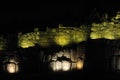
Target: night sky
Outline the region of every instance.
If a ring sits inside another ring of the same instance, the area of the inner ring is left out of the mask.
[[[102,13],[106,12],[112,15],[112,14],[116,13],[116,11],[120,10],[120,1],[118,0],[117,2],[117,0],[113,2],[100,2],[97,0],[95,3],[83,2],[82,1],[78,3],[77,2],[75,3],[58,3],[52,4],[48,3],[40,5],[39,6],[38,8],[2,8],[0,14],[0,32],[3,33],[10,33],[23,32],[27,32],[34,31],[32,30],[36,27],[39,27],[41,30],[46,28],[47,27],[55,27],[59,24],[62,24],[66,26],[77,26],[82,24],[86,24],[84,23],[89,22],[90,16],[94,9],[100,13]]]

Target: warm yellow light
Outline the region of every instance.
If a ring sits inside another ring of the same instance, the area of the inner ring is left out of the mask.
[[[71,63],[67,61],[62,61],[62,64],[63,68],[62,66],[63,71],[69,71],[70,69]]]
[[[73,42],[78,43],[83,42],[81,41],[86,41],[87,39],[85,34],[87,33],[80,31],[78,31],[80,32],[76,31],[72,34],[73,40]]]
[[[54,61],[50,63],[50,68],[54,71],[58,71],[62,70],[62,62],[58,61]]]
[[[56,66],[56,71],[58,71],[62,70],[62,62],[58,61],[56,61],[55,68]]]
[[[63,50],[58,52],[51,56],[50,65],[49,63],[50,68],[54,71],[69,71],[79,69],[79,70],[83,69],[84,65],[85,55],[83,52],[79,51],[77,51],[77,52],[71,49],[72,50]],[[81,48],[76,49],[78,50]]]
[[[111,39],[112,40],[116,38],[112,35],[106,34],[104,36],[105,39]]]
[[[38,29],[35,29],[35,31],[35,32],[28,33],[24,34],[20,34],[18,37],[18,44],[20,47],[25,48],[34,47],[37,42],[37,40],[41,39],[40,38],[39,34],[40,36],[40,32],[36,30]]]
[[[46,47],[52,45],[59,45],[63,47],[64,46],[68,45],[72,43],[79,43],[83,41],[86,41],[87,40],[88,30],[86,27],[87,26],[81,26],[80,28],[70,27],[64,27],[61,25],[60,24],[58,28],[55,28],[51,29],[47,28],[46,32],[40,32],[37,27],[34,31],[34,32],[27,33],[23,34],[21,32],[18,36],[18,45],[23,48],[25,48],[34,47],[35,45],[36,44],[41,45],[39,46]]]
[[[21,47],[24,48],[32,47],[36,45],[32,42],[27,40],[23,40],[21,43]]]
[[[111,21],[108,21],[106,20],[100,23],[92,23],[91,31],[92,31],[90,34],[91,39],[97,39],[101,38],[113,40],[116,39],[120,39],[120,12],[118,12],[115,17],[111,18]]]
[[[77,64],[77,69],[81,69],[79,70],[83,69],[84,62],[83,61],[79,59],[76,64]]]
[[[101,38],[101,34],[99,34],[96,32],[91,32],[90,37],[92,39],[97,39]]]
[[[50,67],[51,67],[53,71],[69,71],[70,69],[71,63],[67,61],[54,61],[50,63]]]
[[[56,71],[56,62],[52,61],[54,62],[50,62],[50,68],[54,71]]]
[[[61,46],[65,46],[69,44],[70,42],[70,36],[68,35],[62,34],[64,35],[61,35],[55,36],[55,40],[56,44],[60,45]]]
[[[10,73],[14,73],[18,72],[18,65],[17,65],[13,63],[9,63],[8,65],[7,63],[7,71]]]

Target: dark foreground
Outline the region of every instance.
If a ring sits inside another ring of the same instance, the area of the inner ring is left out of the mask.
[[[119,72],[117,73],[109,72],[103,73],[105,72],[98,72],[92,73],[94,72],[90,73],[92,72],[86,72],[74,71],[76,72],[72,72],[58,73],[50,73],[46,72],[40,73],[31,73],[33,74],[29,73],[15,74],[5,74],[1,75],[0,80],[120,80],[120,73]]]

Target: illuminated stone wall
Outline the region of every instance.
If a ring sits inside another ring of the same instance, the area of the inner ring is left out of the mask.
[[[70,27],[64,27],[60,25],[59,26],[58,28],[54,28],[50,29],[49,28],[45,31],[47,32],[40,31],[36,31],[24,34],[21,34],[18,38],[18,45],[23,48],[26,48],[35,46],[35,44],[37,44],[43,47],[45,47],[51,45],[58,45],[63,47],[64,46],[75,43],[79,43],[83,41],[86,41],[88,37],[89,31],[88,33],[88,28],[85,26],[80,26],[80,28]]]
[[[92,23],[92,26],[90,35],[91,39],[100,39],[101,38],[113,40],[116,39],[120,39],[120,12],[118,12],[115,17],[111,18],[111,20],[109,21],[104,21],[100,23]]]
[[[94,23],[94,22],[90,25],[82,25],[79,27],[68,27],[70,26],[65,27],[61,24],[59,24],[58,28],[47,28],[46,31],[40,31],[36,29],[34,32],[29,32],[31,33],[22,34],[20,37],[19,35],[18,41],[18,45],[21,47],[26,48],[35,46],[35,44],[37,44],[43,47],[44,45],[44,47],[52,45],[58,45],[64,47],[62,46],[66,46],[70,44],[79,43],[85,41],[87,41],[88,38],[93,39],[108,39],[112,40],[116,39],[120,39],[120,12],[119,12],[115,15],[117,16],[112,17],[110,21],[106,20],[102,21],[104,22],[98,23]]]
[[[26,48],[36,46],[34,45],[38,42],[36,41],[39,40],[40,36],[39,37],[40,32],[36,31],[34,32],[24,34],[20,33],[19,32],[18,39],[18,46],[23,47],[21,48]]]
[[[58,52],[53,55],[51,55],[51,57],[49,61],[49,65],[52,70],[55,71],[65,71],[78,70],[82,70],[84,65],[85,55],[84,51],[76,50],[70,49],[72,50],[62,50]]]
[[[1,59],[2,57],[2,64],[3,62],[2,67],[4,68],[1,68],[5,71],[3,72],[11,73],[15,73],[19,72],[20,64],[19,66],[20,61],[20,57],[18,53],[14,52],[4,52],[6,53],[2,53],[1,57],[2,55]]]

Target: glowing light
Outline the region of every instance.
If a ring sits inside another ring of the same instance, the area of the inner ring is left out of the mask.
[[[64,53],[64,52],[61,51],[55,54],[59,57],[62,57]]]
[[[97,39],[101,38],[101,34],[100,34],[96,32],[91,32],[90,36],[92,40],[93,39]]]
[[[55,64],[56,68],[56,71],[58,71],[62,70],[62,62],[58,61],[56,61],[56,66]]]
[[[86,26],[80,26],[80,28],[68,27],[64,27],[61,25],[59,25],[59,28],[57,28],[49,29],[48,27],[46,32],[42,32],[38,31],[37,27],[34,31],[35,32],[32,32],[24,34],[20,33],[18,36],[18,45],[23,48],[25,48],[34,47],[35,45],[36,44],[41,45],[39,46],[46,47],[52,45],[59,45],[63,47],[64,46],[68,45],[72,43],[79,43],[83,41],[86,41],[88,36],[88,28],[87,30]]]
[[[70,62],[66,61],[55,61],[50,63],[50,67],[51,67],[53,71],[69,71],[70,70],[70,66],[71,66]]]
[[[75,32],[71,33],[73,42],[78,43],[83,42],[81,41],[86,41],[87,39],[87,34],[85,33],[88,33],[83,31],[85,30],[79,30],[77,31],[73,31]]]
[[[84,62],[83,61],[79,59],[76,64],[77,64],[77,69],[81,69],[79,70],[83,69]]]
[[[109,32],[110,33],[106,33],[105,35],[102,36],[106,39],[115,39],[115,38],[114,34]]]
[[[5,71],[9,73],[15,73],[19,72],[19,67],[18,63],[20,63],[15,59],[9,59],[9,61],[7,60],[8,61],[4,61],[4,66],[3,66]]]
[[[63,46],[68,45],[70,42],[70,36],[65,34],[62,34],[57,36],[56,35],[55,40],[56,44]]]
[[[50,66],[53,71],[58,71],[62,70],[62,62],[58,61],[54,61],[50,63]]]
[[[93,39],[100,39],[101,38],[113,40],[116,39],[120,39],[120,12],[118,12],[116,16],[112,18],[111,17],[111,21],[104,21],[100,23],[93,23],[91,29],[92,32],[90,34],[90,38]]]
[[[63,71],[69,71],[70,69],[71,63],[67,61],[63,61],[62,63],[62,67]]]
[[[69,71],[73,69],[77,69],[82,70],[84,66],[85,53],[84,55],[84,53],[80,53],[78,50],[79,53],[76,52],[71,50],[64,50],[59,52],[58,52],[55,54],[51,56],[50,65],[49,63],[50,68],[54,71]]]
[[[15,63],[17,62],[13,59],[10,59],[9,62],[15,62]]]
[[[54,71],[56,71],[56,67],[54,66],[56,66],[56,62],[50,62],[50,68]]]
[[[8,64],[7,65],[7,71],[10,73],[14,73],[18,72],[18,65],[17,65],[14,63],[10,63]]]
[[[21,43],[21,47],[24,48],[32,47],[36,45],[32,42],[27,40],[23,40]]]
[[[37,41],[37,40],[41,39],[39,38],[40,36],[39,37],[40,33],[41,32],[37,31],[37,30],[36,28],[35,32],[28,33],[24,34],[20,33],[18,36],[18,46],[22,47],[23,48],[34,47]]]

